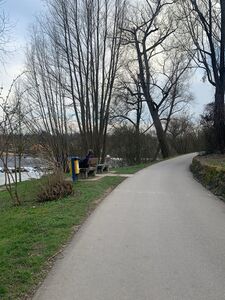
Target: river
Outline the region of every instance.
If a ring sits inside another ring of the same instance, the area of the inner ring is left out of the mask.
[[[27,171],[21,173],[22,177],[22,181],[24,181],[32,179],[36,179],[40,178],[43,174],[43,172],[41,172],[41,169],[45,167],[44,165],[45,165],[44,161],[39,158],[35,157],[28,156],[24,156],[21,161],[21,167]],[[5,175],[2,171],[3,167],[3,164],[0,160],[0,186],[4,184],[5,182]],[[8,167],[10,168],[14,168],[14,158],[10,157],[8,161]],[[13,174],[14,176],[16,175],[14,174]]]

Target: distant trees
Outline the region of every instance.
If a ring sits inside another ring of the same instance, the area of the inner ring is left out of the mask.
[[[108,153],[114,157],[123,159],[123,163],[132,165],[150,161],[152,160],[153,156],[157,149],[157,138],[154,133],[150,131],[145,133],[140,131],[139,140],[136,139],[136,133],[134,127],[128,123],[123,123],[118,126],[114,128],[109,132],[108,137],[107,149]],[[137,150],[137,145],[138,147],[138,153]]]
[[[110,112],[110,124],[116,127],[121,126],[122,132],[126,127],[129,133],[133,132],[134,147],[132,147],[133,155],[133,160],[136,164],[141,162],[141,141],[142,137],[153,125],[148,112],[146,115],[146,103],[144,99],[141,86],[140,81],[135,69],[133,71],[129,69],[129,65],[126,65],[126,67],[123,67],[115,89],[114,97]]]
[[[183,154],[200,150],[202,150],[201,135],[200,127],[193,121],[191,116],[189,114],[185,113],[181,113],[173,118],[171,120],[168,127],[168,139],[173,150],[175,154]]]
[[[186,25],[184,36],[187,35],[191,37],[194,45],[191,49],[187,49],[193,60],[196,62],[197,66],[205,71],[205,75],[210,83],[215,89],[214,123],[216,136],[217,148],[223,153],[225,149],[225,123],[224,104],[225,82],[225,2],[222,0],[189,0],[180,2],[180,10],[183,15],[183,20]],[[186,49],[186,46],[183,42],[183,45]]]

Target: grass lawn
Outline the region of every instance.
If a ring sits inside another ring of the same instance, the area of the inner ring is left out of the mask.
[[[123,167],[116,168],[112,169],[112,171],[118,174],[133,174],[141,170],[142,169],[147,167],[151,165],[151,163],[142,163],[140,164],[131,166]]]
[[[67,198],[56,201],[39,204],[35,200],[35,196],[39,187],[40,181],[36,180],[21,183],[19,187],[23,202],[22,207],[11,207],[10,202],[9,195],[5,192],[0,192],[0,299],[21,299],[35,287],[44,276],[50,265],[50,258],[56,254],[60,249],[71,237],[76,227],[82,223],[90,212],[97,204],[97,200],[103,196],[108,190],[113,188],[119,184],[124,179],[120,177],[105,177],[100,180],[92,182],[79,182],[74,186],[75,194]]]

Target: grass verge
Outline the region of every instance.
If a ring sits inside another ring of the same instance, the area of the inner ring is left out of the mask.
[[[44,277],[51,264],[51,259],[72,236],[75,230],[87,217],[92,210],[96,207],[98,199],[103,197],[107,192],[115,187],[122,182],[124,178],[118,177],[105,177],[100,180],[93,182],[79,182],[74,186],[75,194],[70,197],[56,201],[40,204],[35,201],[35,197],[39,182],[36,180],[21,183],[19,187],[23,202],[22,207],[13,207],[9,204],[10,200],[7,192],[0,192],[0,299],[23,299]]]
[[[115,168],[111,170],[117,174],[133,174],[141,170],[142,169],[147,167],[151,165],[151,163],[142,163],[140,164],[131,166]]]
[[[225,171],[225,155],[217,154],[210,154],[212,155],[207,155],[199,156],[198,159],[204,164],[222,169],[224,169]]]
[[[212,191],[215,195],[219,196],[223,199],[225,200],[225,155],[208,155],[204,156],[198,156],[194,157],[192,162],[191,169],[195,178],[196,178],[207,188]]]

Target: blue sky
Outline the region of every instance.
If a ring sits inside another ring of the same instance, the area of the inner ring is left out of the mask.
[[[4,0],[2,7],[7,15],[9,16],[10,22],[12,24],[11,37],[10,49],[13,49],[12,53],[8,56],[8,59],[6,59],[5,68],[3,68],[0,74],[0,85],[3,86],[6,92],[9,87],[10,83],[24,68],[24,53],[26,45],[29,41],[29,32],[32,25],[35,21],[35,16],[41,13],[45,8],[43,0]],[[202,82],[202,75],[197,71],[193,76],[191,83],[191,90],[195,96],[195,100],[192,106],[192,112],[197,115],[201,113],[204,105],[213,100],[213,91],[210,85]]]

